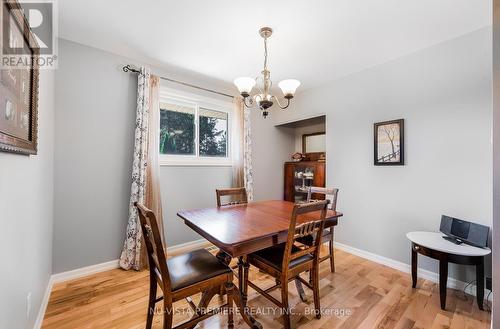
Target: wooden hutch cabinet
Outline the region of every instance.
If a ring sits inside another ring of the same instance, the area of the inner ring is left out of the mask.
[[[325,162],[311,161],[300,161],[296,162],[285,162],[284,169],[284,200],[294,202],[302,202],[307,200],[308,187],[310,186],[325,187]]]

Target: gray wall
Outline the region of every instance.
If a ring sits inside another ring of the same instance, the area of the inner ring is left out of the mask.
[[[336,238],[339,242],[409,264],[409,243],[405,236],[406,232],[417,230],[438,230],[440,214],[447,214],[492,226],[492,215],[491,74],[491,29],[483,29],[461,37],[408,55],[395,60],[349,76],[321,87],[305,91],[297,95],[292,110],[272,112],[272,120],[283,122],[324,113],[327,117],[327,183],[340,188],[338,208],[345,213],[337,231]],[[373,122],[405,118],[406,165],[398,167],[374,167],[373,162]],[[452,275],[463,280],[473,279],[474,275],[466,275],[462,266],[460,270],[452,269]],[[436,271],[436,263],[423,260],[423,268]],[[267,171],[277,170],[279,163],[270,163]],[[268,180],[267,185],[282,184],[278,178],[272,182]],[[262,172],[256,171],[256,181],[261,181]]]
[[[304,134],[308,134],[320,132],[325,132],[326,130],[326,124],[324,123],[319,123],[321,124],[316,124],[308,125],[301,127],[294,128],[294,152],[298,152],[302,153],[303,149],[303,136]]]
[[[64,40],[59,41],[59,67],[56,78],[56,90],[55,197],[53,272],[56,273],[118,259],[124,240],[128,214],[133,138],[135,119],[137,76],[133,74],[122,72],[121,67],[125,64],[137,62],[120,56]],[[230,182],[230,171],[223,167],[162,167],[160,172],[162,195],[165,206],[165,227],[167,242],[170,246],[201,238],[188,229],[175,215],[178,210],[184,208],[202,207],[214,204],[214,188],[220,186],[228,186]],[[228,92],[227,86],[216,81],[172,68],[152,68],[153,73],[163,75]]]
[[[212,207],[216,204],[215,188],[222,187],[231,187],[232,175],[232,168],[212,166],[202,167],[186,166],[182,167],[170,166],[162,166],[160,170],[161,180],[162,203],[164,212],[164,217],[166,241],[167,245],[171,246],[196,240],[203,238],[183,224],[180,218],[176,216],[177,212],[181,209]]]
[[[33,327],[44,294],[52,271],[53,184],[53,163],[54,155],[53,151],[54,107],[54,71],[41,69],[40,75],[39,106],[39,127],[38,154],[33,156],[26,156],[4,153],[0,153],[0,219],[2,230],[0,241],[0,248],[2,255],[0,277],[0,328],[13,328],[20,329]],[[27,296],[31,291],[31,312],[27,319]]]
[[[291,128],[276,128],[271,116],[274,116],[277,110],[273,109],[268,118],[264,119],[261,115],[260,111],[256,110],[251,112],[252,137],[252,158],[254,185],[254,200],[283,199],[284,183],[284,162],[289,160],[294,148],[294,130]]]
[[[500,291],[500,0],[494,0],[493,3],[493,93],[493,183],[493,237],[493,289],[497,297],[493,301],[492,324],[492,328],[496,329],[500,327],[500,299],[498,295]]]

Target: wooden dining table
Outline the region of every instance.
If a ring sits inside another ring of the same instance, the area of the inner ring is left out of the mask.
[[[228,266],[233,258],[238,258],[238,288],[234,289],[234,300],[245,322],[252,328],[262,328],[261,324],[254,319],[246,306],[247,294],[244,283],[248,278],[249,264],[246,256],[253,252],[286,242],[292,211],[295,203],[279,200],[269,200],[229,206],[179,211],[177,215],[184,220],[185,224],[220,249],[216,256]],[[215,295],[220,293],[220,289],[214,289],[203,292],[198,306],[198,310],[204,310]],[[338,224],[338,220],[343,214],[337,211],[328,210],[326,217],[325,228],[332,227]],[[318,218],[319,214],[312,213],[301,215],[297,218],[297,225]],[[302,299],[306,298],[300,282],[297,279],[296,284]]]

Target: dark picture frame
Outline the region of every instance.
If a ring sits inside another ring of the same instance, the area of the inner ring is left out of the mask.
[[[404,119],[403,119],[380,122],[374,124],[374,166],[393,166],[404,165]]]
[[[18,42],[23,44],[18,53],[8,55],[7,57],[17,56],[21,58],[28,58],[29,67],[1,67],[0,72],[0,151],[22,154],[37,154],[38,124],[38,106],[39,72],[38,61],[40,49],[18,2],[14,0],[2,1],[0,16],[0,23],[2,42],[2,56],[6,56],[6,42]]]

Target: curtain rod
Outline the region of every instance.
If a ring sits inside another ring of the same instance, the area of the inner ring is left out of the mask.
[[[234,96],[217,91],[198,86],[180,81],[166,77],[160,76],[161,79],[164,80],[174,83],[180,84],[186,86],[197,89],[213,93],[227,97],[234,98]],[[129,72],[140,73],[140,70],[133,68],[129,63],[122,68],[124,72]]]

